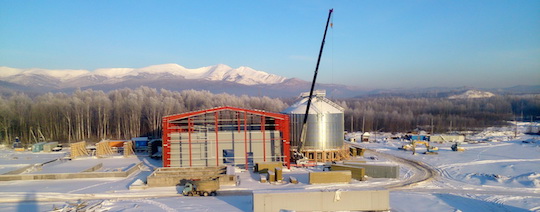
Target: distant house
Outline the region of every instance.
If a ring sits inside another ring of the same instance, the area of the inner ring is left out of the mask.
[[[361,136],[361,141],[364,142],[369,142],[370,134],[369,132],[364,132]]]

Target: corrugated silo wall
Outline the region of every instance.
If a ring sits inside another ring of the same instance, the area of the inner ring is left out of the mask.
[[[318,114],[309,114],[308,116],[306,141],[304,145],[304,149],[325,150],[341,148],[343,146],[344,128],[344,113],[320,113]],[[288,114],[290,118],[291,130],[291,136],[292,146],[298,146],[300,139],[304,116],[304,114]]]

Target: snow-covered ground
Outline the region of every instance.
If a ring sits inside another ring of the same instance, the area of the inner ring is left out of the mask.
[[[518,123],[517,138],[515,127],[489,128],[479,133],[466,137],[473,142],[461,144],[466,150],[462,152],[450,151],[452,143],[436,144],[430,144],[439,148],[438,155],[417,154],[413,156],[411,151],[396,150],[402,146],[409,141],[391,140],[392,135],[387,133],[380,135],[377,142],[359,144],[359,145],[381,153],[389,154],[412,160],[423,162],[438,171],[439,175],[433,180],[413,187],[396,189],[391,192],[391,201],[392,211],[540,211],[540,136],[522,134],[529,128],[529,123]],[[425,152],[427,148],[419,147],[416,152]]]
[[[363,159],[371,163],[399,163],[392,156],[420,162],[435,170],[437,174],[429,180],[407,186],[398,186],[409,180],[413,180],[419,173],[405,164],[401,164],[401,179],[370,179],[366,181],[355,181],[347,185],[309,185],[307,175],[311,171],[320,171],[320,167],[306,169],[302,168],[294,168],[284,171],[284,177],[295,176],[301,183],[262,184],[258,182],[258,175],[244,170],[236,169],[240,179],[240,186],[223,186],[217,197],[184,197],[178,194],[181,187],[152,188],[144,190],[128,190],[129,186],[138,179],[144,179],[150,174],[152,169],[160,166],[162,162],[143,156],[125,158],[119,157],[102,159],[86,158],[69,161],[61,160],[46,164],[41,170],[33,170],[26,174],[37,173],[78,172],[102,162],[104,166],[99,171],[123,170],[136,162],[142,162],[148,167],[126,178],[79,179],[67,180],[14,181],[0,182],[0,211],[46,211],[72,204],[95,204],[100,210],[117,211],[251,211],[252,205],[251,190],[318,190],[391,188],[390,201],[392,211],[540,211],[540,136],[522,134],[528,126],[521,123],[518,128],[518,137],[514,137],[515,129],[511,127],[503,128],[490,128],[466,138],[475,142],[463,144],[465,152],[454,152],[450,150],[451,143],[432,144],[440,149],[438,155],[412,155],[411,151],[398,150],[406,141],[392,140],[389,133],[377,134],[378,142],[355,144],[375,151],[366,153]],[[64,153],[40,153],[18,152],[2,149],[0,153],[0,174],[32,164],[41,163],[64,157]],[[426,148],[418,147],[417,152],[424,152]]]

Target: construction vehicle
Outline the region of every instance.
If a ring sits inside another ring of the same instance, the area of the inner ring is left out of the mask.
[[[424,141],[413,141],[413,154],[416,154],[416,145],[422,145],[422,144],[426,146],[427,151],[422,154],[438,154],[438,147],[430,146],[428,142]]]
[[[412,149],[413,148],[411,143],[403,145],[402,146],[397,149],[408,151],[411,151]]]
[[[57,152],[57,151],[61,151],[63,149],[63,145],[61,144],[57,144],[57,146],[52,148],[52,151]]]
[[[404,145],[398,149],[405,150],[411,150],[413,151],[413,155],[416,154],[416,146],[419,145],[425,145],[427,150],[427,151],[422,154],[438,154],[438,147],[430,146],[428,142],[424,141],[413,141],[409,144]]]
[[[312,101],[314,89],[316,82],[319,67],[324,47],[325,43],[325,39],[327,34],[328,26],[332,24],[330,24],[331,16],[333,12],[333,9],[330,9],[329,11],[325,29],[317,61],[315,70],[314,75],[310,89],[306,110],[303,121],[303,125],[302,125],[299,144],[297,147],[293,147],[291,150],[293,154],[292,160],[297,164],[301,161],[306,161],[307,159],[303,154],[303,146],[305,142],[307,135],[307,122],[310,108]]]
[[[460,151],[465,151],[465,148],[464,148],[459,145],[462,145],[458,142],[456,142],[451,146],[451,150],[454,151],[458,151],[462,152]]]
[[[193,181],[189,182],[186,183],[182,192],[184,196],[215,196],[217,195],[217,191],[219,188],[219,181],[217,180],[201,180],[197,181]]]

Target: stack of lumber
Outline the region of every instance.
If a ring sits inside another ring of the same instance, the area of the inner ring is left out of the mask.
[[[74,143],[70,145],[71,149],[71,158],[75,158],[83,156],[88,156],[89,154],[86,148],[86,143],[85,141],[81,141],[81,142]]]

